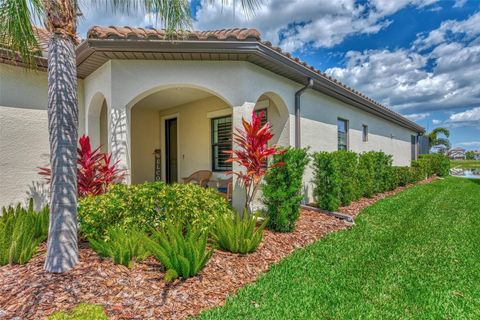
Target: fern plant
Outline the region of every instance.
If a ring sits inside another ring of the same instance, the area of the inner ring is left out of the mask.
[[[181,276],[185,279],[196,275],[201,271],[212,255],[213,251],[206,248],[207,240],[207,233],[196,230],[189,230],[185,235],[182,231],[182,228],[173,224],[169,224],[159,231],[153,229],[151,237],[146,239],[147,246],[153,256],[165,266],[167,270],[165,277],[165,281],[170,282]]]
[[[27,209],[23,208],[20,204],[15,207],[2,208],[2,214],[0,217],[0,265],[13,264],[26,264],[37,250],[39,244],[46,240],[48,234],[49,212],[48,206],[39,211],[34,211],[33,200],[31,198]]]
[[[253,252],[256,250],[262,239],[263,232],[268,221],[267,219],[257,227],[258,215],[248,215],[245,211],[242,219],[238,214],[234,213],[219,218],[212,231],[214,239],[220,248],[228,252],[245,254]]]
[[[91,239],[89,241],[91,248],[101,256],[111,258],[115,264],[120,264],[131,268],[134,262],[143,260],[150,255],[144,244],[145,237],[144,233],[135,228],[126,230],[118,227],[107,229],[107,237],[101,240]]]

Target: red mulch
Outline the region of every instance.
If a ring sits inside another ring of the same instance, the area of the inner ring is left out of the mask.
[[[110,319],[180,319],[198,314],[201,310],[218,306],[224,303],[226,297],[234,293],[246,284],[253,282],[262,273],[266,272],[270,266],[284,258],[295,250],[305,246],[321,238],[328,233],[349,227],[339,219],[312,211],[302,210],[295,233],[276,233],[266,230],[261,244],[256,252],[246,256],[216,251],[207,265],[199,276],[184,281],[178,280],[168,286],[163,280],[163,270],[161,265],[153,259],[138,263],[131,270],[123,266],[115,265],[109,260],[100,258],[84,243],[80,245],[80,262],[75,268],[64,274],[48,274],[43,271],[45,252],[45,245],[41,247],[39,253],[26,265],[17,265],[0,267],[0,319],[10,319],[15,316],[24,319],[42,319],[58,310],[70,309],[80,303],[103,304]],[[356,216],[362,209],[387,196],[400,192],[404,187],[368,199],[364,198],[347,207],[341,208],[340,212]]]

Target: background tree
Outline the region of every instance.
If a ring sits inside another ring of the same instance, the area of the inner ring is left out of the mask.
[[[78,260],[77,231],[77,184],[76,180],[77,160],[78,115],[77,82],[75,47],[78,43],[76,31],[79,9],[78,0],[0,0],[0,43],[9,49],[12,56],[19,56],[27,67],[36,67],[36,57],[41,53],[36,36],[35,22],[43,21],[50,35],[48,46],[48,119],[50,150],[50,164],[52,172],[51,188],[50,223],[45,268],[47,272],[65,272],[74,266]],[[168,32],[178,29],[185,29],[191,26],[190,2],[186,0],[90,0],[84,4],[101,6],[107,10],[118,10],[127,15],[140,10],[154,14]],[[258,0],[240,0],[246,11],[257,8]]]
[[[475,160],[475,155],[474,151],[468,151],[465,153],[466,159],[467,160]]]
[[[447,149],[447,150],[450,149],[451,145],[449,140],[450,132],[447,128],[440,127],[434,129],[429,133],[427,134],[429,146],[430,150],[432,148],[436,148],[443,147]],[[439,136],[441,135],[445,136],[443,137]]]

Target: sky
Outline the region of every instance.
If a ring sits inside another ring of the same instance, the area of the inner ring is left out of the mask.
[[[239,0],[222,5],[222,1],[191,0],[191,7],[194,30],[209,30],[238,27],[251,27],[260,30],[263,40],[269,41],[332,76],[423,126],[429,131],[436,127],[448,127],[451,132],[450,140],[453,147],[463,147],[468,150],[480,150],[480,0],[264,0],[254,13],[244,11]],[[86,7],[81,9],[84,14],[79,26],[79,32],[83,37],[90,26],[97,25],[114,25],[138,27],[161,27],[151,13],[138,12],[127,16],[120,13],[107,12],[99,8]]]

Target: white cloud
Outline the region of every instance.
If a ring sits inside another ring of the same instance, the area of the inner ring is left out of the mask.
[[[480,12],[469,17],[468,19],[460,21],[454,20],[449,20],[442,22],[440,27],[425,34],[419,34],[417,40],[413,43],[417,48],[423,50],[442,43],[449,40],[449,37],[455,36],[456,40],[460,39],[464,41],[472,40],[480,35]]]
[[[465,20],[444,22],[437,30],[432,31],[425,37],[421,34],[411,47],[392,50],[369,50],[348,52],[345,56],[346,61],[345,66],[328,69],[326,72],[396,110],[405,113],[422,113],[453,108],[472,108],[480,104],[480,83],[478,79],[478,70],[480,70],[480,12]],[[463,40],[459,42],[455,35],[459,36]],[[423,51],[428,46],[429,50]]]
[[[480,141],[466,141],[468,142],[463,142],[457,143],[460,145],[468,147],[480,147]]]
[[[426,119],[430,114],[431,113],[415,113],[417,114],[413,114],[403,115],[407,118],[412,121],[418,121]]]
[[[345,38],[352,35],[376,33],[391,24],[387,17],[403,8],[410,5],[422,8],[430,5],[438,0],[373,0],[365,4],[360,4],[354,0],[267,0],[250,18],[241,10],[240,1],[236,1],[235,14],[233,6],[222,6],[220,0],[210,5],[203,2],[196,15],[195,28],[203,30],[236,27],[253,27],[259,29],[264,40],[268,40],[288,51],[303,50],[310,46],[314,48],[331,47],[342,42]]]
[[[455,2],[453,6],[453,8],[460,8],[464,6],[464,4],[468,1],[466,0],[455,0]]]
[[[432,124],[434,125],[438,125],[442,123],[442,121],[437,119],[432,119]]]
[[[466,111],[451,114],[449,118],[445,123],[450,126],[453,127],[461,127],[472,126],[479,127],[480,129],[480,107],[476,107],[476,108],[466,110]]]
[[[88,30],[92,27],[97,25],[104,26],[119,26],[142,27],[150,25],[157,27],[161,27],[161,24],[149,13],[139,10],[131,12],[128,15],[121,11],[113,12],[110,7],[103,2],[99,1],[97,5],[81,5],[86,2],[80,2],[83,15],[78,22],[78,33],[84,39]]]

